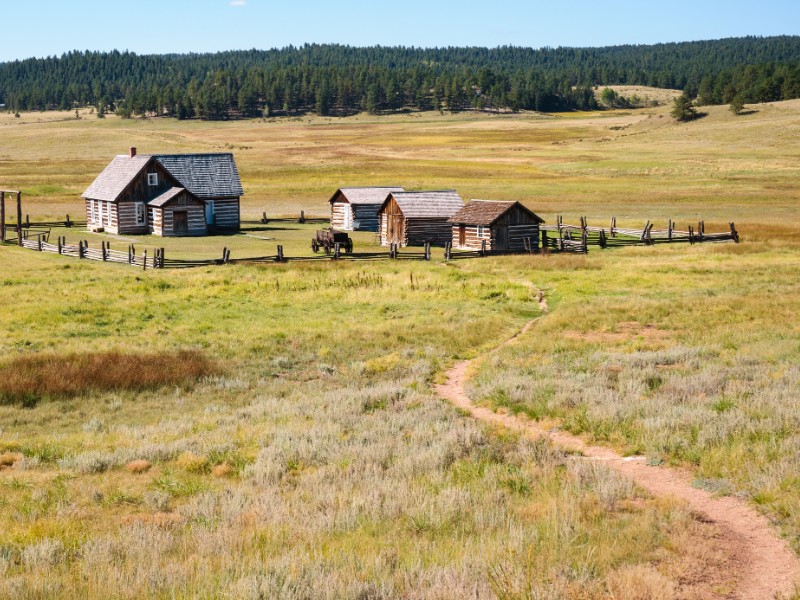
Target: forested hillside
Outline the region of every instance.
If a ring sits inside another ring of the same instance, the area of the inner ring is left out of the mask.
[[[358,48],[338,45],[309,45],[264,51],[253,50],[205,54],[139,56],[129,52],[73,52],[56,57],[0,63],[0,103],[12,110],[69,109],[80,106],[97,106],[99,114],[112,110],[123,116],[145,114],[214,119],[314,111],[319,114],[345,114],[363,110],[375,113],[403,110],[527,109],[544,111],[597,108],[592,86],[622,84],[684,89],[708,103],[730,102],[736,94],[751,102],[792,98],[800,96],[800,35],[763,38],[753,37],[642,46],[619,46],[600,48],[452,48],[426,49],[395,47]]]

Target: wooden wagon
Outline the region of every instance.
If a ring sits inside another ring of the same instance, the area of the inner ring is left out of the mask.
[[[323,248],[326,254],[330,254],[335,248],[336,244],[339,244],[339,248],[349,254],[353,249],[353,243],[347,232],[334,230],[333,228],[317,230],[316,235],[311,242],[312,251],[316,253]]]

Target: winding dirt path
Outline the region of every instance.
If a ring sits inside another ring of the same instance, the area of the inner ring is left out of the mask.
[[[606,461],[609,466],[634,480],[637,485],[656,496],[671,496],[684,501],[701,520],[712,523],[715,527],[714,544],[726,559],[701,568],[707,589],[717,587],[714,596],[739,600],[767,600],[775,598],[789,598],[800,580],[800,561],[787,544],[764,517],[743,500],[733,497],[716,497],[706,491],[692,487],[692,474],[686,470],[657,466],[647,466],[644,457],[623,457],[609,448],[589,445],[580,438],[562,431],[547,431],[536,422],[523,417],[506,414],[472,404],[466,392],[467,374],[471,361],[460,361],[446,372],[446,383],[435,386],[437,393],[443,398],[471,414],[474,418],[523,432],[534,437],[545,436],[560,446],[580,453],[588,459]],[[498,348],[514,342],[534,325],[535,319]],[[719,584],[733,586],[732,592],[719,594]],[[540,305],[546,312],[546,300],[540,295]],[[684,581],[689,587],[693,587],[693,581]]]

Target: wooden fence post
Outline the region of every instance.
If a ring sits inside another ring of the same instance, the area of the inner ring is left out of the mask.
[[[305,217],[303,209],[302,211],[301,209],[300,214],[299,223],[303,224],[306,220]]]
[[[447,242],[445,246],[444,255],[444,257],[445,261],[449,261],[451,258],[451,252],[452,242]]]
[[[38,251],[41,252],[42,252],[42,236],[40,235],[37,236],[38,247]]]
[[[673,230],[674,226],[671,218],[668,222],[668,240],[672,241],[673,237]]]
[[[147,250],[145,249],[143,253],[143,270],[146,270],[147,266]]]
[[[732,237],[732,239],[736,242],[734,243],[739,243],[739,236],[737,231],[736,231],[734,222],[730,222],[729,225]]]
[[[278,244],[277,249],[277,254],[276,261],[279,262],[284,262],[284,255],[283,246]]]
[[[688,226],[689,240],[690,244],[694,244],[694,242],[693,229],[691,225]]]
[[[262,215],[261,223],[263,224],[267,224],[268,220],[267,219],[266,212],[263,212]]]
[[[481,241],[481,249],[480,254],[481,256],[485,256],[487,255],[486,246],[486,240],[484,239],[482,240]]]
[[[644,241],[646,238],[648,228],[650,224],[650,221],[648,220],[644,228],[640,237],[640,241]]]
[[[102,260],[105,261],[107,260],[107,251],[106,246],[107,242],[103,241],[101,243],[101,248]]]
[[[0,243],[5,243],[6,236],[5,209],[5,192],[0,190]]]
[[[17,204],[17,227],[18,245],[21,246],[23,245],[22,230],[22,223],[21,192],[17,192],[16,196]]]
[[[164,267],[164,262],[165,250],[162,246],[162,248],[160,248],[159,267],[163,269]]]
[[[62,253],[62,237],[60,236],[58,236],[57,244],[58,248],[58,254],[61,255]]]
[[[70,228],[72,227],[73,223],[71,222],[69,214],[66,215],[65,227]]]
[[[337,261],[340,257],[340,243],[335,241],[334,246],[334,250],[332,259]]]
[[[222,254],[222,264],[225,264],[227,261],[227,247],[223,247]]]
[[[600,230],[599,243],[600,247],[604,249],[607,247],[607,241],[605,232],[604,228]]]
[[[30,228],[30,219],[28,214],[26,214],[25,227],[26,228]]]

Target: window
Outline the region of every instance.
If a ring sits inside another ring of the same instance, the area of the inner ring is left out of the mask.
[[[154,187],[158,186],[159,182],[157,173],[148,173],[147,177],[148,185],[148,186],[153,187]]]
[[[136,225],[141,226],[145,224],[145,217],[146,215],[145,210],[145,206],[143,202],[136,202],[135,207]]]
[[[93,225],[96,221],[95,204],[97,202],[94,200],[89,200],[89,220]]]
[[[477,236],[480,238],[484,237],[485,233],[485,226],[479,225],[477,228]]]

